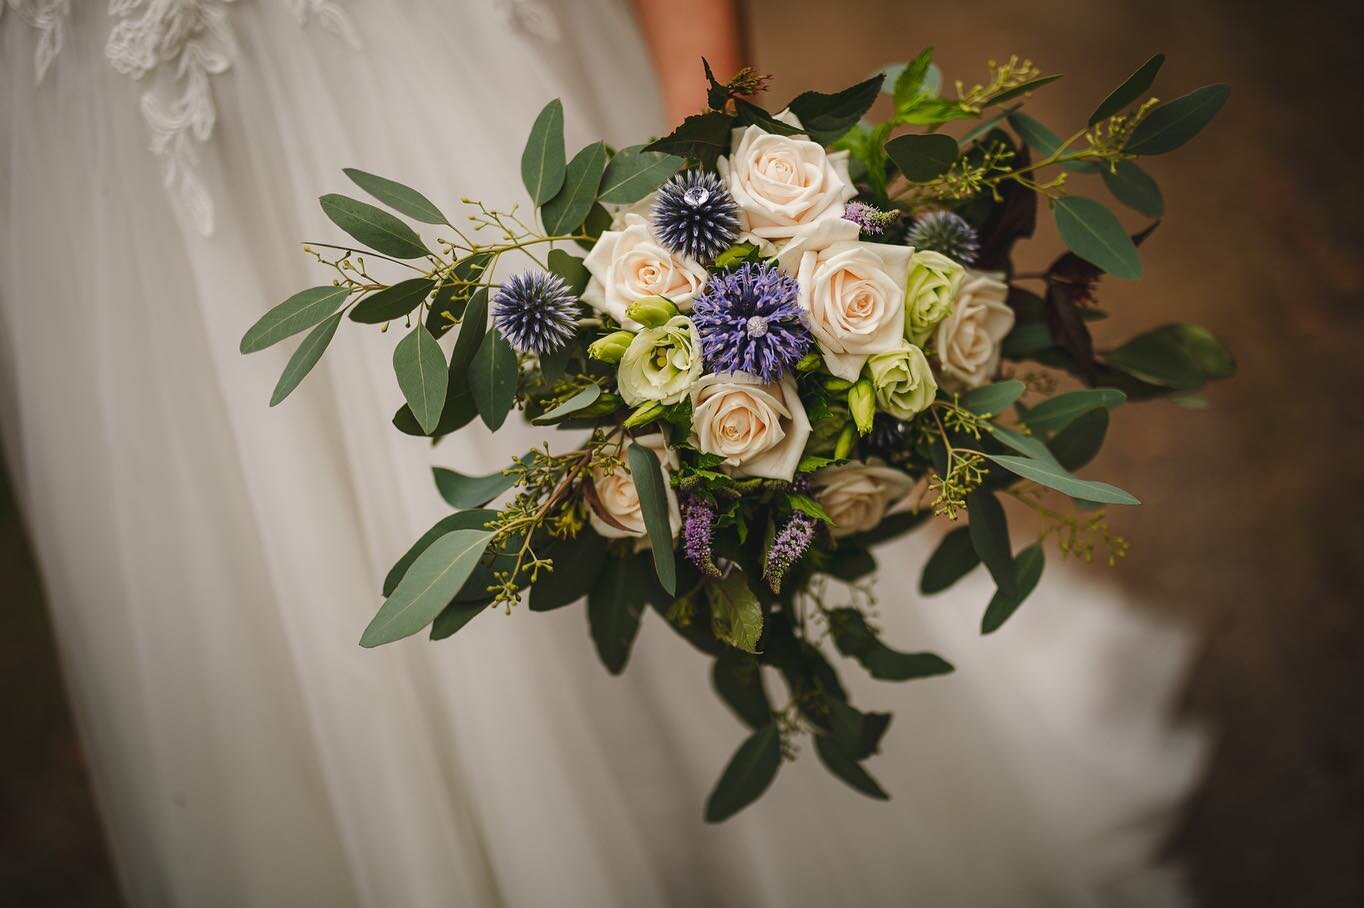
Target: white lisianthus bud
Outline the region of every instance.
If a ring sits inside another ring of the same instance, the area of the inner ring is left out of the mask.
[[[611,364],[618,363],[634,338],[634,333],[626,330],[617,330],[594,341],[588,348],[589,357]]]
[[[621,395],[631,407],[646,401],[656,401],[665,405],[675,404],[684,398],[703,373],[700,334],[688,317],[675,316],[659,327],[643,329],[636,334],[621,359],[618,367],[617,382]]]
[[[876,396],[874,392],[872,382],[863,377],[849,389],[847,396],[848,406],[858,433],[865,436],[871,430],[876,410]]]
[[[926,357],[919,347],[906,343],[901,348],[891,352],[870,357],[867,364],[878,403],[883,410],[898,419],[907,420],[926,409],[933,400],[937,391],[937,385]]]
[[[950,314],[955,299],[965,276],[965,268],[939,252],[920,251],[912,254],[904,301],[904,337],[917,346],[922,346],[937,325]]]

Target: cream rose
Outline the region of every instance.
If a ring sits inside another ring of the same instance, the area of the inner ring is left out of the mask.
[[[912,479],[901,471],[875,462],[868,463],[856,462],[824,469],[815,474],[812,481],[817,499],[835,523],[830,528],[832,535],[836,538],[874,529],[881,521],[890,505],[907,495],[914,484]]]
[[[656,401],[667,406],[680,402],[701,376],[702,368],[701,340],[697,328],[687,316],[677,315],[658,327],[641,329],[629,344],[618,365],[617,384],[622,397],[628,405],[634,406],[646,401]]]
[[[640,327],[625,315],[626,307],[636,299],[652,296],[666,297],[678,306],[680,311],[689,311],[691,298],[701,290],[707,278],[707,272],[699,263],[674,255],[657,241],[646,219],[637,213],[623,217],[624,230],[604,232],[584,261],[591,277],[582,297],[589,305],[627,327]]]
[[[941,322],[937,330],[936,352],[945,377],[967,388],[978,387],[993,379],[999,368],[1000,345],[1015,323],[1015,313],[1005,302],[1008,292],[1007,285],[991,274],[967,271],[950,315]]]
[[[788,243],[778,256],[779,267],[796,278],[799,288],[798,302],[807,314],[806,321],[818,344],[828,369],[836,376],[855,382],[869,355],[893,351],[901,345],[904,330],[906,282],[912,250],[902,246],[860,242],[858,226],[841,218],[821,223]]]
[[[905,309],[904,336],[913,344],[922,346],[931,334],[933,329],[949,314],[965,275],[964,267],[944,255],[933,251],[918,251],[911,258],[905,296]]]
[[[622,464],[613,473],[605,474],[598,470],[592,472],[590,479],[595,494],[589,496],[589,523],[599,535],[608,538],[637,538],[641,540],[641,547],[648,547],[647,533],[637,489],[626,465]],[[662,434],[656,433],[634,440],[654,451],[662,467],[665,478],[670,478],[672,471],[680,465],[676,452],[669,448]],[[665,484],[670,530],[675,537],[681,526],[681,517],[676,495],[670,484]]]
[[[756,125],[733,130],[730,156],[719,158],[717,166],[739,208],[742,230],[762,238],[779,241],[793,236],[816,222],[841,218],[845,202],[857,194],[848,170],[848,153],[844,151],[829,153],[820,145],[802,135],[786,136],[769,133]],[[797,125],[795,118],[788,113],[781,117]]]
[[[793,477],[812,430],[793,379],[789,375],[774,383],[764,383],[757,377],[744,372],[706,375],[692,389],[693,443],[703,452],[724,456],[726,464],[738,475],[788,480]]]
[[[900,420],[907,420],[926,409],[936,396],[937,385],[926,357],[920,348],[902,341],[902,346],[894,351],[869,357],[867,364],[877,401],[881,409]]]

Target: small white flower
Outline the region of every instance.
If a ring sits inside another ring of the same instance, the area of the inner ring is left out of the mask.
[[[764,383],[756,376],[736,371],[735,373],[706,375],[694,386],[692,392],[693,442],[701,451],[725,457],[725,463],[735,474],[789,480],[793,477],[810,435],[810,424],[792,378],[788,375],[775,383]]]

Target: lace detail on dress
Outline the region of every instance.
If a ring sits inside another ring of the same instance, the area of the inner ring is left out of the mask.
[[[35,82],[41,82],[49,66],[61,49],[64,41],[64,24],[71,11],[71,0],[0,0],[0,15],[8,5],[24,21],[40,33],[35,51]]]

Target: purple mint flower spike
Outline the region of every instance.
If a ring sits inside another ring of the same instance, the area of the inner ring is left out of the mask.
[[[770,548],[764,570],[764,577],[774,593],[779,594],[786,573],[804,554],[813,540],[815,525],[815,519],[802,512],[795,512],[777,535]]]
[[[707,500],[697,497],[686,499],[683,508],[684,525],[683,532],[684,554],[690,563],[705,576],[715,579],[720,577],[720,570],[714,563],[712,549],[713,526],[716,515],[713,504]]]
[[[862,233],[869,235],[881,235],[887,227],[899,219],[899,211],[882,211],[873,206],[863,202],[854,201],[846,204],[844,209],[843,218],[858,225]]]
[[[732,271],[712,276],[705,290],[693,300],[692,320],[701,335],[704,360],[711,371],[720,373],[744,372],[756,375],[765,382],[777,381],[792,369],[813,345],[813,339],[803,321],[803,313],[797,302],[798,288],[795,279],[783,274],[772,262],[747,263]]]

